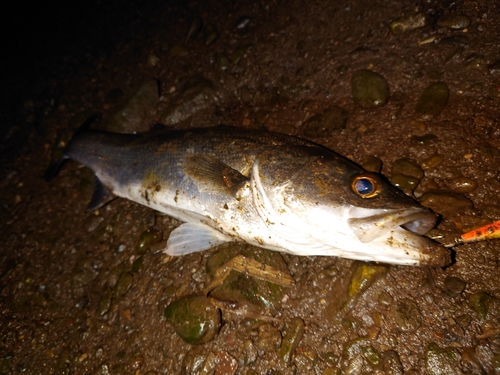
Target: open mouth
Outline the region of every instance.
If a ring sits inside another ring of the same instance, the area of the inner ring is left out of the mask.
[[[376,210],[353,208],[350,213],[351,218],[348,221],[348,225],[361,242],[366,243],[395,231],[408,231],[419,235],[423,235],[433,228],[436,222],[437,216],[430,211],[417,207],[413,208],[388,210],[380,209]]]

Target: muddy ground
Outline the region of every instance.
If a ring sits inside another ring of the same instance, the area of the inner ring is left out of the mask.
[[[392,180],[442,217],[431,235],[446,243],[469,229],[500,219],[500,7],[495,1],[289,1],[259,2],[151,2],[146,5],[102,1],[47,9],[38,5],[18,10],[5,25],[10,37],[3,54],[8,63],[2,78],[0,166],[0,374],[489,374],[500,373],[500,242],[494,240],[454,247],[454,263],[444,269],[376,265],[335,258],[283,256],[236,244],[174,259],[154,252],[178,222],[131,202],[117,199],[98,211],[85,212],[93,189],[92,172],[70,161],[50,183],[42,179],[45,169],[57,158],[77,127],[93,113],[103,114],[96,127],[123,132],[145,131],[155,124],[177,128],[219,125],[266,129],[309,139],[335,150],[370,169],[379,169]],[[253,256],[292,275],[293,285],[278,286],[236,273],[210,304],[221,308],[221,326],[209,316],[215,338],[204,344],[187,344],[164,315],[166,307],[187,296],[201,295],[213,276],[213,269],[225,263],[220,254]],[[356,85],[352,78],[362,69],[378,73],[375,83]]]

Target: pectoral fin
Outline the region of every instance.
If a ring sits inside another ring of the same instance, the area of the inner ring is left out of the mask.
[[[167,242],[167,247],[165,253],[172,256],[178,256],[206,250],[224,243],[232,241],[232,238],[220,232],[215,230],[208,226],[200,223],[184,223],[178,227],[171,233]]]
[[[238,171],[234,169],[217,159],[212,157],[199,154],[197,154],[187,157],[184,169],[185,173],[191,177],[197,184],[199,188],[206,189],[217,189],[225,191],[233,196],[237,196],[237,192],[250,180]]]

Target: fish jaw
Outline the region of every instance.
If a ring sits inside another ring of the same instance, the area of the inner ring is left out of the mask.
[[[350,217],[347,221],[349,227],[360,242],[372,248],[371,253],[377,252],[377,261],[395,264],[428,266],[433,267],[444,267],[451,262],[449,251],[439,244],[422,235],[434,227],[437,216],[429,210],[419,207],[412,207],[404,209],[388,210],[382,209],[378,210],[362,209],[355,207],[348,210]]]

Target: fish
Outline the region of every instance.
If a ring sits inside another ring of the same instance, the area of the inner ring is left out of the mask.
[[[205,250],[230,242],[239,241],[267,249],[303,256],[331,256],[399,265],[443,267],[451,263],[449,250],[424,235],[435,226],[437,215],[392,185],[380,174],[367,171],[348,159],[321,145],[296,137],[260,130],[253,130],[227,126],[158,131],[141,134],[120,134],[88,129],[77,131],[67,146],[61,162],[71,159],[91,169],[95,174],[95,189],[89,206],[91,210],[100,207],[109,193],[139,203],[179,220],[183,223],[170,233],[164,252],[172,257]]]

